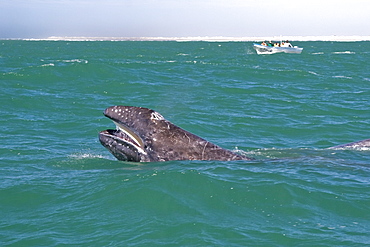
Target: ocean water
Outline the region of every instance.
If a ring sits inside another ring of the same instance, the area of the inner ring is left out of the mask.
[[[370,42],[294,42],[305,49],[302,54],[256,55],[250,42],[113,42],[27,41],[5,40],[0,42],[1,123],[0,138],[0,246],[302,246],[370,246],[370,149],[354,149],[332,150],[327,147],[370,138],[370,73],[368,65],[370,61]],[[117,161],[98,141],[98,132],[115,125],[101,113],[111,105],[128,105],[152,108],[177,125],[223,147],[256,158],[251,161],[222,162],[218,161],[174,161],[159,163],[133,163]]]

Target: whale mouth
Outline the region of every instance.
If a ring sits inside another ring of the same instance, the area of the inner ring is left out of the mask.
[[[116,125],[116,129],[114,130],[111,129],[101,132],[102,135],[106,136],[115,140],[120,143],[125,143],[130,145],[136,148],[140,153],[145,154],[147,153],[144,151],[145,147],[143,140],[139,137],[136,133],[126,126],[120,123],[113,120],[114,124]]]

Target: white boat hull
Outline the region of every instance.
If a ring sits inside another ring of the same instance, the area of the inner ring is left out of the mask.
[[[266,54],[285,53],[289,53],[300,54],[303,50],[303,48],[300,48],[296,46],[294,47],[276,47],[266,46],[258,44],[254,44],[253,46],[257,53],[258,54]]]

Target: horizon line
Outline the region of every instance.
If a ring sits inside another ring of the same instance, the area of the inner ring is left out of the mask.
[[[370,41],[370,36],[352,35],[321,35],[313,36],[315,35],[301,36],[284,36],[254,36],[238,37],[216,36],[205,36],[173,37],[113,37],[101,36],[92,37],[76,36],[52,36],[45,38],[0,38],[0,40],[18,40],[41,41],[176,41],[180,42],[193,41],[221,42],[257,42],[269,40],[279,40],[302,41],[330,41],[345,42],[366,41]]]

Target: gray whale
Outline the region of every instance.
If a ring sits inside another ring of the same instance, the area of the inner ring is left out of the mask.
[[[179,160],[218,160],[222,161],[241,160],[250,160],[251,158],[244,156],[222,148],[175,125],[165,119],[162,115],[155,111],[147,108],[128,106],[113,106],[108,108],[104,111],[104,115],[112,120],[117,125],[115,130],[110,129],[99,132],[99,139],[102,145],[108,149],[118,160],[124,161],[145,162]]]
[[[221,161],[244,160],[252,160],[252,158],[244,156],[222,148],[175,125],[165,119],[162,115],[155,111],[147,108],[128,106],[112,106],[104,110],[104,115],[112,120],[116,124],[116,129],[110,129],[99,132],[99,139],[102,145],[108,149],[117,159],[122,161],[145,162],[165,161],[176,160],[217,160]],[[354,142],[331,147],[328,149],[353,149],[370,148],[370,139]]]
[[[360,150],[364,148],[368,149],[369,147],[370,149],[370,139],[366,139],[364,140],[358,141],[349,143],[336,146],[331,147],[328,149],[355,149]]]

